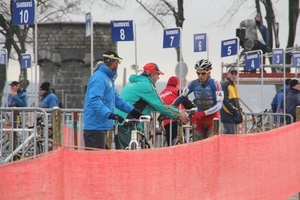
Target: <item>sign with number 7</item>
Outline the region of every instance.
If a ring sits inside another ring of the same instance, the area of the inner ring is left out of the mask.
[[[181,29],[179,28],[173,28],[169,29],[164,29],[163,34],[163,48],[173,48],[180,47],[180,41],[181,33]]]

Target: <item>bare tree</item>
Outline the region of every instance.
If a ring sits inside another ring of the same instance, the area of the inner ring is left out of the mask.
[[[13,12],[12,8],[14,0],[9,1],[5,0],[0,0],[0,36],[3,40],[4,48],[6,48],[8,52],[8,59],[18,60],[20,64],[20,72],[19,79],[22,88],[27,88],[29,84],[27,77],[26,69],[21,69],[21,54],[26,53],[28,47],[33,47],[27,44],[33,44],[32,34],[32,30],[33,26],[23,25],[25,26],[12,26],[12,20]],[[68,18],[68,15],[73,14],[80,12],[80,5],[82,4],[80,0],[65,0],[63,1],[57,0],[54,2],[51,0],[36,0],[37,6],[37,22],[50,21],[55,21],[53,20]],[[0,93],[2,93],[4,89],[7,80],[6,73],[6,67],[0,67]]]

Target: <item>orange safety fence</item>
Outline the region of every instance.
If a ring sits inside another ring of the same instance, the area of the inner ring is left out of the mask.
[[[165,148],[135,151],[115,150],[84,151],[62,148],[30,161],[13,163],[0,166],[0,199],[81,199],[103,199],[107,200],[114,199],[178,199],[183,200],[192,199],[229,200],[252,199],[259,200],[263,199],[282,200],[286,199],[300,191],[300,122],[270,131],[256,134],[221,135],[193,143]]]

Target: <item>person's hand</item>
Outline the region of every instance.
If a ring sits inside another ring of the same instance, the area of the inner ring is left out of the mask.
[[[185,124],[189,122],[189,119],[187,114],[183,111],[180,112],[179,120],[183,122]]]
[[[139,119],[142,114],[143,113],[139,112],[141,111],[135,108],[128,114],[131,114],[134,118]]]
[[[125,119],[121,116],[117,114],[111,113],[108,118],[109,119],[116,120],[120,123],[122,123],[124,120]]]
[[[11,95],[14,96],[18,93],[17,92],[16,90],[11,90]]]
[[[195,123],[199,120],[203,118],[205,116],[206,116],[205,112],[203,111],[199,112],[196,112],[192,118],[191,117],[191,122]]]

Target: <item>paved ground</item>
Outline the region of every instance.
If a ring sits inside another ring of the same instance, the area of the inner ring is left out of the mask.
[[[295,194],[295,195],[287,199],[290,200],[300,200],[299,196],[297,195],[299,194]]]

